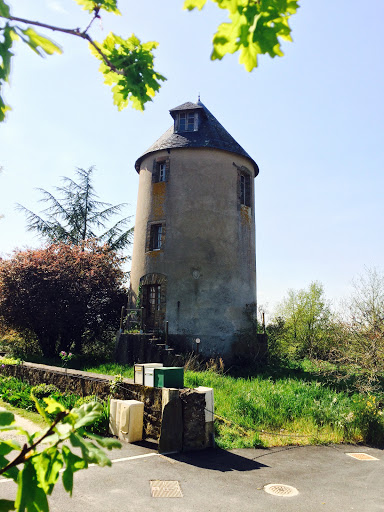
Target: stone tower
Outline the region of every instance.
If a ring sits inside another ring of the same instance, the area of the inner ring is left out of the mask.
[[[183,339],[188,348],[194,347],[195,338],[201,338],[200,349],[205,355],[224,355],[229,353],[234,333],[245,325],[244,307],[256,302],[254,178],[258,175],[258,165],[233,138],[200,101],[196,103],[188,102],[170,110],[174,123],[136,162],[135,166],[139,176],[139,185],[131,273],[131,287],[134,294],[140,298],[146,331],[163,330],[168,321],[169,335]]]

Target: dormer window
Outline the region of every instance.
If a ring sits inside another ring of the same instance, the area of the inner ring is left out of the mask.
[[[181,112],[176,115],[175,121],[175,132],[190,132],[198,130],[198,112]]]

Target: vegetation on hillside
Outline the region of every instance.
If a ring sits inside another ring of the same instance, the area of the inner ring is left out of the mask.
[[[268,335],[270,360],[280,364],[288,364],[301,361],[308,357],[322,373],[335,381],[343,382],[346,387],[366,394],[382,390],[384,375],[384,275],[375,269],[366,269],[364,274],[353,282],[354,290],[350,298],[345,301],[340,312],[332,311],[331,304],[325,297],[323,287],[318,283],[312,283],[309,288],[297,291],[291,290],[279,306],[272,320],[265,328]]]
[[[206,370],[197,371],[185,370],[185,386],[193,388],[200,386],[205,386],[214,388],[216,441],[218,446],[226,449],[262,446],[295,445],[337,443],[369,443],[382,446],[384,442],[384,417],[382,413],[382,393],[362,394],[356,391],[347,390],[337,381],[329,381],[326,375],[320,376],[318,368],[307,359],[301,363],[297,363],[290,368],[278,366],[265,367],[252,377],[236,377],[224,372],[223,366],[214,361],[209,362]],[[110,363],[97,366],[86,366],[84,370],[112,375],[119,374],[129,378],[133,377],[133,367]]]
[[[268,337],[269,355],[267,360],[257,361],[257,350],[250,351],[257,343],[257,333],[263,330],[261,323],[251,322],[250,328],[239,333],[240,342],[236,345],[237,349],[244,348],[243,359],[238,358],[235,364],[225,366],[222,361],[211,361],[195,367],[187,361],[185,386],[194,387],[202,385],[214,388],[215,396],[216,430],[218,445],[226,448],[246,446],[343,442],[363,442],[384,446],[384,277],[377,270],[369,270],[355,282],[355,292],[345,305],[342,314],[335,315],[320,283],[313,283],[306,289],[290,292],[278,307],[275,317],[265,327]],[[70,363],[92,372],[133,377],[133,368],[105,362],[101,365],[78,358]],[[94,359],[103,354],[101,345],[91,345],[91,353]],[[17,339],[18,331],[8,333],[8,340],[12,345],[12,335]]]

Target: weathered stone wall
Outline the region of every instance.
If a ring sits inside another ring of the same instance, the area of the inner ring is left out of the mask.
[[[189,389],[185,389],[180,393],[180,397],[182,405],[183,417],[183,449],[187,451],[190,450],[202,449],[206,447],[205,424],[205,397],[203,393],[197,393],[193,390]]]
[[[144,438],[150,438],[159,442],[159,452],[172,452],[204,449],[213,445],[213,438],[208,440],[206,436],[205,411],[205,395],[193,389],[174,389],[149,387],[136,384],[130,379],[124,379],[112,397],[127,400],[137,400],[144,403]],[[31,385],[46,383],[55,384],[62,392],[71,392],[82,396],[95,395],[106,399],[110,394],[110,385],[114,378],[113,376],[104,375],[70,369],[66,370],[58,367],[26,363],[19,365],[1,365],[0,373],[18,378],[27,382]]]
[[[106,399],[110,394],[110,384],[114,377],[110,376],[68,369],[67,373],[63,368],[27,363],[26,362],[21,365],[6,365],[0,368],[2,374],[10,375],[26,381],[31,385],[37,385],[43,383],[48,383],[56,385],[62,391],[68,391],[83,396],[96,395]],[[144,402],[144,436],[156,440],[160,437],[162,416],[162,389],[143,386],[136,384],[130,379],[124,379],[114,396],[116,398],[128,400],[136,400]]]

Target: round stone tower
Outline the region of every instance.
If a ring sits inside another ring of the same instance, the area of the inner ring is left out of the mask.
[[[135,167],[140,176],[134,237],[131,276],[131,288],[143,307],[143,320],[146,331],[164,330],[167,321],[169,334],[183,338],[190,349],[198,337],[201,341],[200,350],[206,355],[225,355],[229,352],[234,333],[245,325],[244,308],[256,303],[256,286],[254,180],[258,173],[258,165],[221,125],[202,103],[189,102],[169,110],[175,124],[136,161]]]

